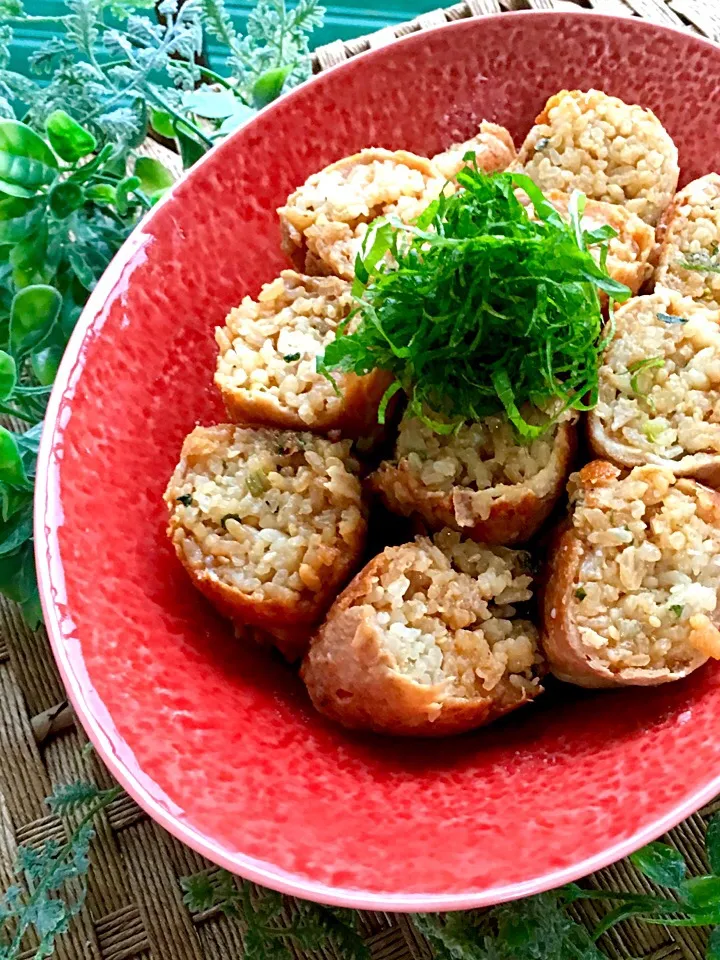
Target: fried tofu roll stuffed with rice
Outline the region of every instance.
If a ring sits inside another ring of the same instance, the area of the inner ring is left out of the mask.
[[[319,432],[339,430],[346,436],[357,437],[373,433],[377,428],[377,409],[391,378],[378,370],[360,378],[352,374],[337,376],[339,394],[328,379],[316,370],[316,358],[335,337],[337,327],[347,316],[352,306],[349,282],[333,277],[309,277],[285,270],[278,279],[264,286],[256,302],[248,297],[228,315],[225,326],[215,331],[219,352],[215,382],[222,395],[229,416],[237,422]]]
[[[543,690],[538,679],[543,670],[535,625],[518,616],[515,605],[531,599],[531,582],[526,553],[464,541],[453,531],[443,531],[432,540],[422,537],[401,546],[387,548],[361,571],[336,601],[313,641],[301,673],[316,709],[347,727],[397,735],[440,736],[463,732],[486,724],[533,699]]]
[[[656,225],[677,189],[679,172],[677,147],[652,111],[594,90],[585,92],[563,90],[549,99],[521,147],[515,168],[525,171],[543,191],[560,190],[566,194],[579,189],[590,199],[620,204],[649,224]]]
[[[659,252],[655,281],[713,309],[720,310],[720,264],[717,257],[720,247],[720,174],[711,173],[690,183],[679,192],[664,215],[658,230]]]
[[[505,544],[524,543],[539,529],[564,491],[576,449],[576,427],[574,417],[568,417],[528,444],[520,443],[506,417],[499,415],[464,424],[455,434],[438,434],[418,418],[407,417],[401,422],[394,459],[384,461],[369,479],[370,488],[380,496],[389,510],[404,516],[418,516],[434,531],[448,526],[476,541]]]
[[[321,621],[337,593],[357,569],[364,546],[367,526],[356,462],[350,454],[350,440],[335,443],[315,435],[225,425],[196,428],[184,441],[180,460],[164,496],[170,512],[168,534],[192,581],[218,609],[241,626],[255,627],[272,635],[273,641],[290,660],[303,655],[312,629]]]
[[[449,180],[454,180],[461,169],[466,165],[465,156],[469,153],[474,154],[474,162],[479,169],[489,172],[506,170],[516,158],[516,151],[511,135],[504,127],[482,120],[477,135],[466,141],[453,144],[444,151],[434,156],[431,161],[441,175]]]
[[[643,284],[652,274],[651,258],[655,247],[655,232],[653,228],[624,207],[602,201],[587,200],[581,221],[582,228],[588,232],[609,225],[617,235],[607,240],[607,253],[606,268],[609,275],[615,280],[628,286],[633,294],[637,294]],[[556,190],[546,192],[546,198],[565,220],[569,220],[569,196]],[[600,246],[590,246],[590,251],[597,261],[600,256]],[[519,191],[520,201],[529,204],[529,200],[524,192]],[[604,292],[600,292],[601,302],[606,303],[608,298]]]
[[[712,657],[720,660],[718,593],[720,586],[720,494],[691,480],[676,478],[669,470],[654,466],[635,467],[627,476],[606,461],[593,461],[570,480],[571,515],[559,534],[549,557],[549,576],[543,600],[543,646],[551,671],[561,679],[586,687],[606,687],[659,684],[685,677]]]
[[[370,222],[383,214],[394,214],[406,223],[414,220],[446,185],[446,181],[429,159],[403,151],[391,151],[378,148],[364,150],[357,154],[342,159],[313,175],[293,193],[279,210],[284,250],[299,270],[312,275],[334,275],[349,280],[354,279],[356,258]]]
[[[720,485],[720,327],[708,312],[672,290],[657,288],[655,294],[628,301],[615,312],[615,337],[606,350],[599,372],[599,401],[588,417],[589,440],[595,453],[622,466],[632,466],[649,463],[666,467],[678,476],[690,476],[714,486]]]

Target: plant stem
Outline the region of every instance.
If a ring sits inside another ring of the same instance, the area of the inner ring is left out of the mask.
[[[285,4],[285,0],[279,0],[282,9],[281,18],[281,28],[279,41],[278,54],[276,62],[276,67],[280,67],[283,65],[284,55],[284,47],[285,31],[287,19],[287,16]]]
[[[63,862],[73,850],[74,841],[85,826],[105,807],[121,793],[121,787],[117,786],[106,791],[99,793],[95,802],[81,819],[75,828],[70,838],[59,850],[56,857],[56,861]],[[25,934],[31,924],[30,919],[21,922],[8,949],[9,956],[13,956],[19,949]],[[30,915],[30,909],[46,891],[49,876],[45,876],[36,886],[26,904],[26,916]]]
[[[189,120],[173,108],[156,93],[154,89],[148,88],[147,92],[150,99],[152,99],[178,123],[180,123],[187,127],[193,134],[203,141],[206,146],[213,147],[213,142],[196,124]]]
[[[29,23],[36,24],[54,24],[65,23],[71,18],[67,15],[54,16],[46,15],[25,15],[21,16],[11,17],[6,18],[4,22],[8,24],[25,24]]]
[[[674,912],[682,911],[682,905],[675,901],[668,898],[660,898],[650,897],[646,895],[612,891],[579,889],[574,894],[573,901],[581,899],[609,900],[620,901],[638,906],[643,906],[647,909],[664,909]]]
[[[213,70],[198,64],[198,70],[209,78],[220,84],[230,91],[235,92],[235,87],[225,78]]]

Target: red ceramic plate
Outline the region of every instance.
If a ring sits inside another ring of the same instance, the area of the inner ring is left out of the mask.
[[[77,713],[112,773],[160,824],[219,864],[260,883],[307,898],[359,907],[410,910],[468,908],[536,892],[586,874],[630,852],[680,821],[720,790],[720,666],[708,666],[685,682],[649,690],[588,694],[568,688],[489,730],[440,743],[410,743],[349,735],[316,716],[295,673],[265,653],[244,650],[190,584],[165,539],[162,493],[185,436],[195,425],[223,419],[211,382],[215,355],[213,329],[230,307],[283,269],[275,207],[312,172],[365,146],[380,145],[430,154],[473,133],[481,117],[507,124],[519,143],[548,96],[561,89],[593,86],[653,108],[679,144],[684,181],[720,167],[720,140],[707,134],[720,126],[720,50],[687,34],[633,20],[578,13],[521,13],[466,21],[413,36],[352,60],[279,100],[200,163],[136,231],[94,291],[67,351],[49,407],[39,464],[36,511],[37,562],[46,620],[57,660]]]

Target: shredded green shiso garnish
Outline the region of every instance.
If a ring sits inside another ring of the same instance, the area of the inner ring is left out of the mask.
[[[382,423],[388,401],[400,389],[408,395],[409,411],[440,432],[451,432],[463,422],[504,411],[523,440],[542,434],[565,409],[590,410],[597,402],[599,358],[612,333],[603,337],[599,292],[604,290],[611,302],[626,300],[630,289],[610,278],[606,270],[607,240],[616,233],[609,225],[589,232],[580,227],[586,197],[576,192],[569,201],[569,222],[564,221],[526,174],[514,173],[485,174],[468,165],[457,177],[462,190],[434,201],[414,225],[406,225],[394,216],[372,222],[357,260],[354,293],[359,324],[348,334],[347,321],[318,364],[326,374],[331,369],[363,375],[377,368],[391,372],[395,378],[378,410]],[[528,406],[553,415],[530,424],[520,410]],[[534,221],[514,193],[520,187],[528,196],[538,217]],[[588,250],[600,244],[599,264]]]

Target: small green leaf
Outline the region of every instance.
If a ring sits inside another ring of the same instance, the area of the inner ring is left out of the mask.
[[[9,260],[13,269],[13,281],[18,289],[34,283],[43,282],[51,275],[55,267],[47,256],[48,230],[47,223],[41,222],[34,232],[16,243],[10,250]]]
[[[219,136],[226,136],[241,126],[257,114],[256,110],[239,103],[235,112],[230,116],[224,120],[217,132]]]
[[[135,176],[139,178],[141,189],[148,197],[152,197],[170,187],[175,182],[172,173],[158,160],[148,157],[138,157],[135,162],[134,170]]]
[[[720,960],[720,927],[717,927],[711,931],[708,942],[706,954],[706,960]]]
[[[10,599],[20,604],[25,618],[31,629],[35,629],[42,620],[37,584],[34,559],[33,541],[27,540],[17,550],[0,557],[0,591]]]
[[[263,74],[254,82],[251,92],[252,100],[254,105],[259,108],[266,106],[280,95],[291,68],[287,66],[270,69]]]
[[[17,381],[17,373],[15,360],[11,355],[4,351],[0,350],[0,400],[5,400],[10,396],[14,389]]]
[[[50,149],[40,136],[27,125],[18,121],[4,119],[0,121],[0,181],[34,191],[53,181],[57,172],[57,160]]]
[[[94,152],[97,147],[97,140],[91,132],[82,126],[63,110],[56,110],[48,116],[46,123],[46,132],[50,143],[57,154],[65,161],[73,163]]]
[[[64,219],[84,204],[85,198],[83,190],[78,184],[71,181],[64,181],[53,186],[49,193],[49,203],[51,211],[56,218],[60,220]]]
[[[84,288],[89,291],[93,289],[97,280],[96,274],[84,253],[85,252],[76,246],[70,247],[67,254],[70,265],[75,275]]]
[[[126,214],[131,203],[131,199],[135,191],[140,185],[140,180],[138,176],[133,175],[123,178],[117,186],[116,197],[116,205],[121,217]]]
[[[31,361],[32,369],[35,376],[41,385],[48,386],[54,382],[63,352],[63,348],[57,345],[53,345],[45,348],[32,354]]]
[[[0,522],[0,557],[16,550],[33,536],[33,511],[32,498],[26,493],[26,503],[20,510],[16,512],[6,522]]]
[[[711,908],[720,906],[720,877],[712,876],[691,877],[682,884],[680,891],[686,901],[693,909],[706,912]]]
[[[100,151],[95,157],[85,163],[68,178],[74,182],[85,182],[97,173],[101,172],[106,165],[110,167],[111,160],[113,153],[113,145],[108,143]]]
[[[180,153],[184,169],[190,168],[205,154],[206,150],[205,146],[187,134],[183,132],[179,125],[174,123],[175,135]]]
[[[44,423],[40,422],[24,432],[16,435],[16,441],[26,472],[29,477],[35,477],[37,456]]]
[[[27,237],[34,231],[43,218],[46,209],[42,198],[30,200],[18,198],[0,199],[0,244],[15,244]]]
[[[94,184],[86,188],[85,193],[85,198],[102,205],[114,206],[116,199],[116,189],[110,184],[101,183]]]
[[[206,87],[196,90],[187,92],[183,95],[182,104],[184,110],[207,119],[224,119],[234,114],[238,100],[229,90],[215,91]]]
[[[62,297],[58,290],[51,286],[38,284],[29,286],[18,292],[12,301],[10,323],[10,349],[16,358],[23,357],[37,346],[47,336],[56,320],[62,305]]]
[[[635,866],[653,882],[666,887],[675,888],[682,884],[686,873],[686,866],[684,858],[678,851],[666,844],[658,842],[653,842],[631,855],[630,859]]]
[[[159,135],[168,139],[173,139],[175,135],[172,116],[168,113],[164,111],[155,109],[151,107],[150,114],[150,123],[153,130]]]
[[[713,874],[720,876],[720,814],[715,814],[709,821],[706,834],[706,851],[711,870]]]
[[[29,481],[21,457],[16,440],[15,435],[4,427],[0,426],[0,481],[16,487],[29,487]]]
[[[27,188],[2,179],[0,179],[0,192],[9,196],[24,198],[30,198],[35,196],[37,192],[37,188]]]
[[[669,606],[670,611],[677,617],[681,616],[685,605],[679,604]]]

